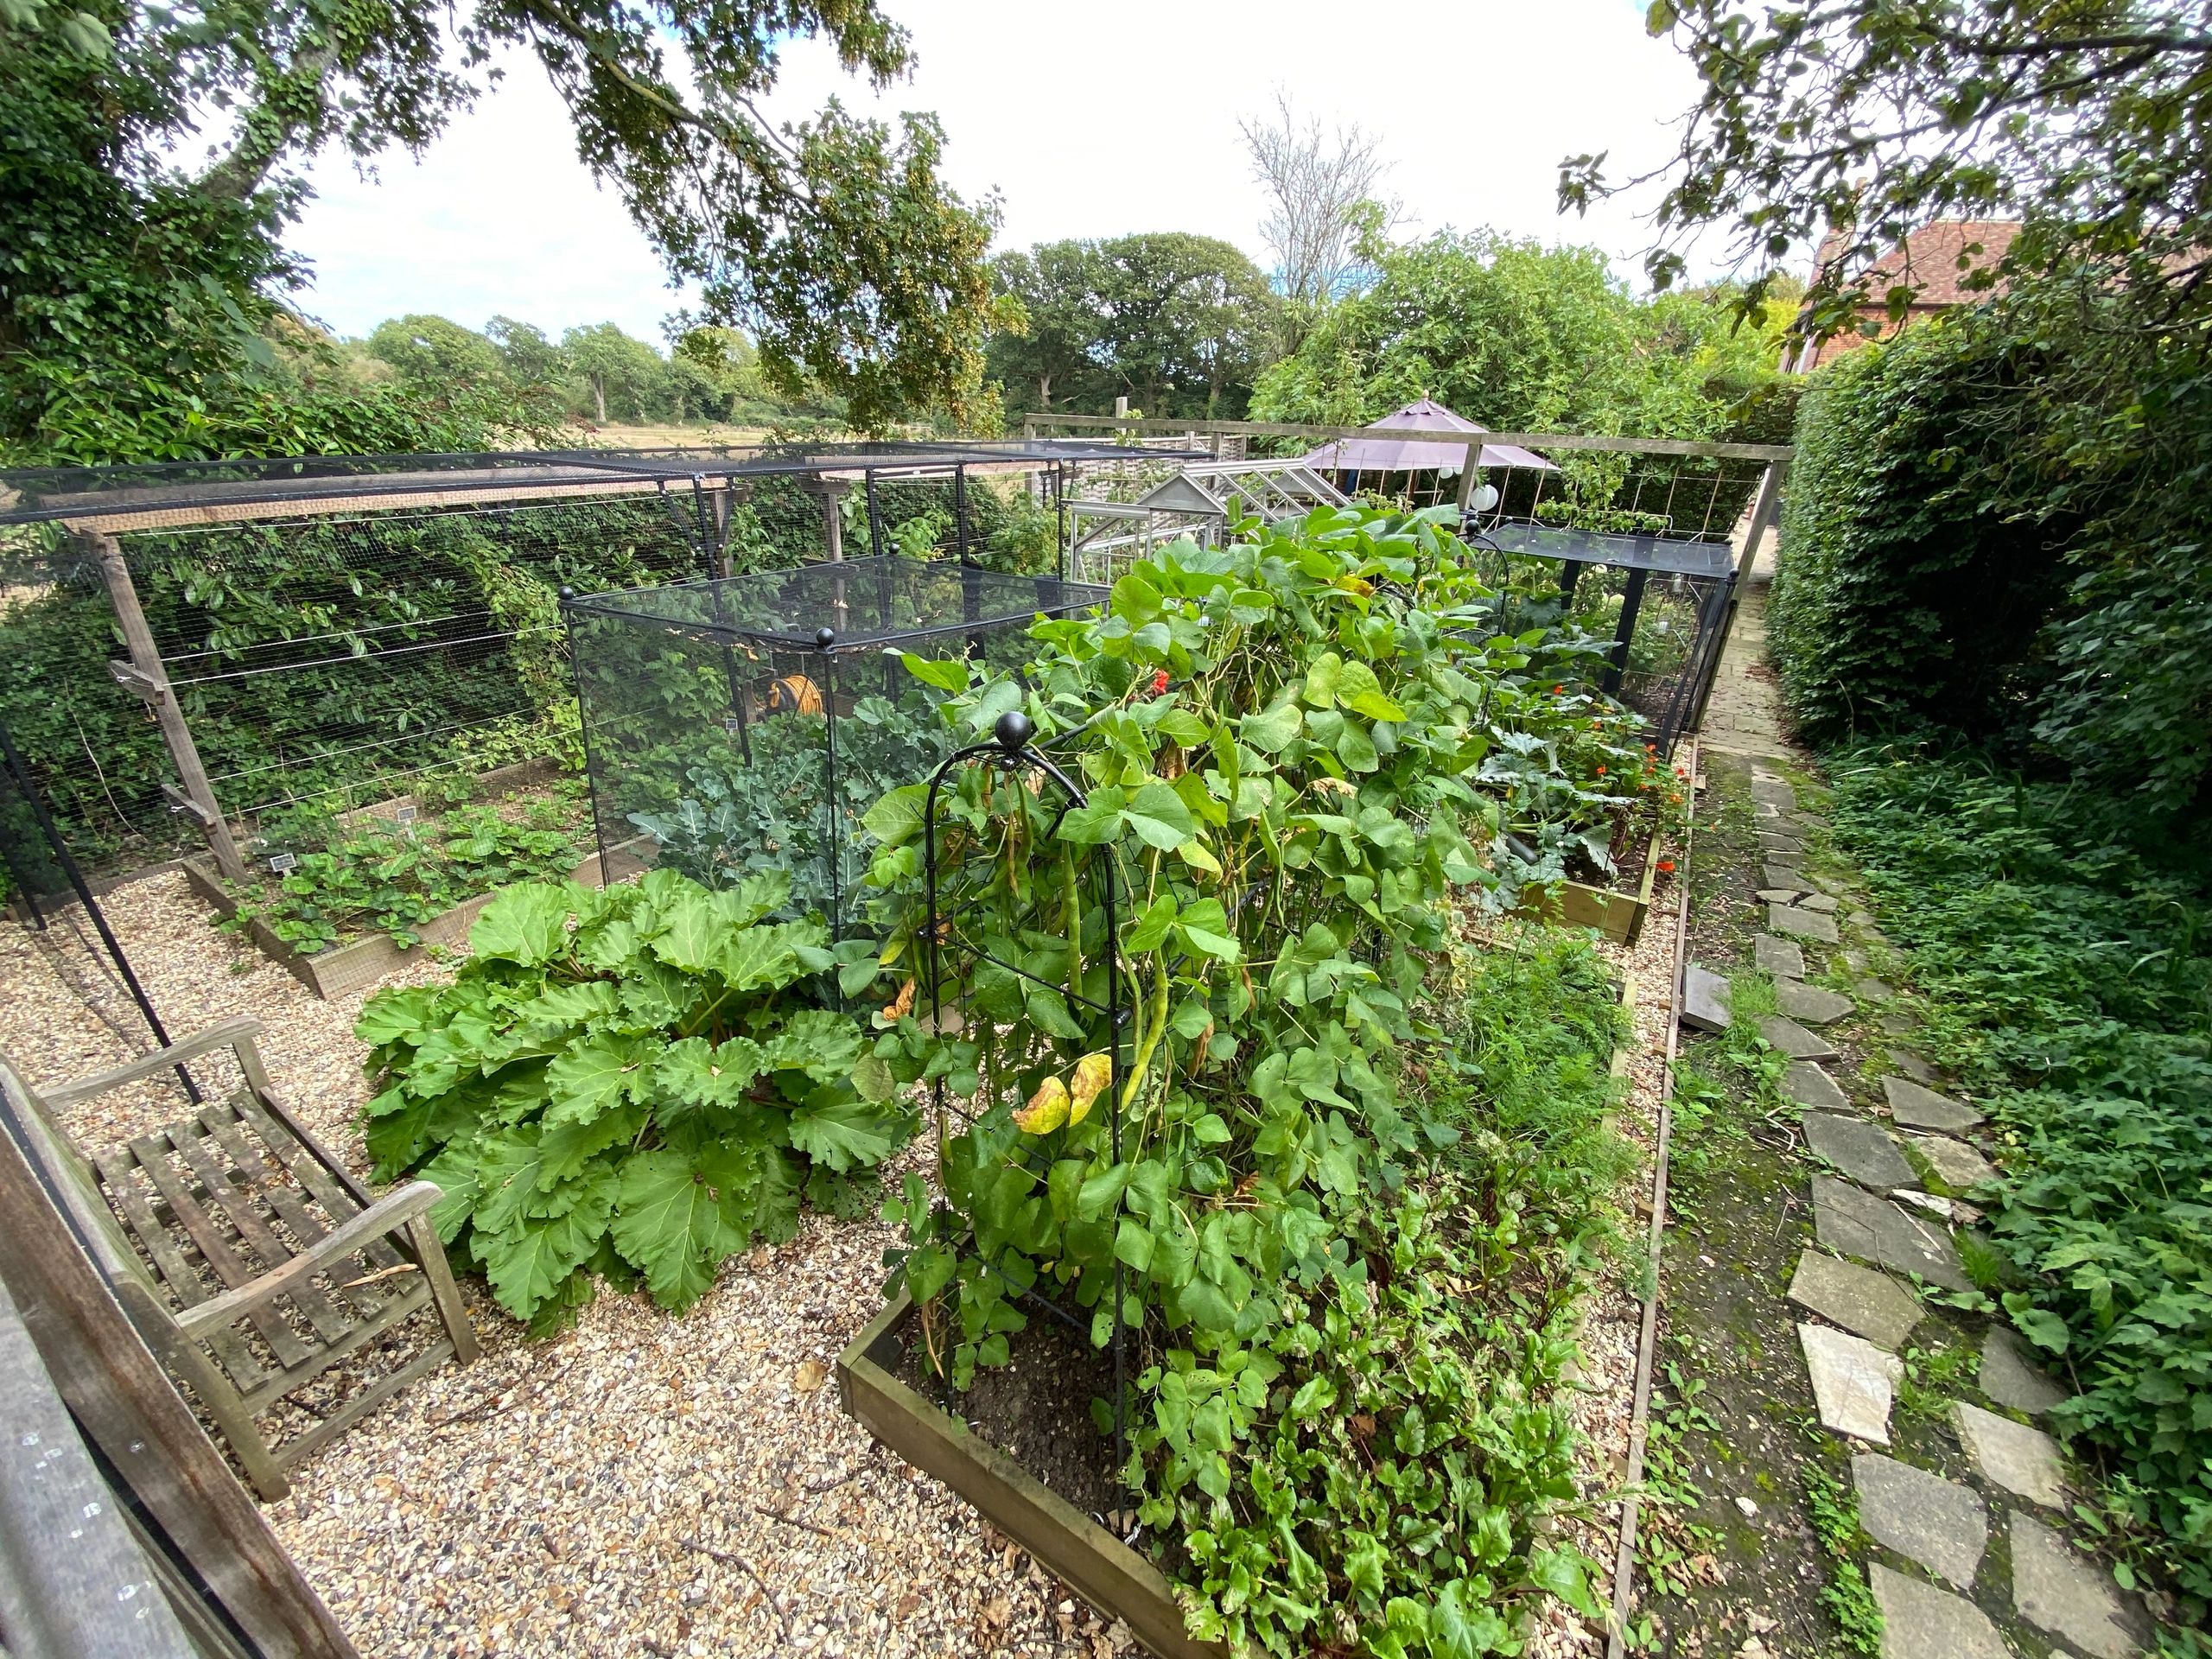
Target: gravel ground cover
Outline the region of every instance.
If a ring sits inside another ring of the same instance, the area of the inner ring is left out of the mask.
[[[1126,1627],[1100,1619],[945,1489],[884,1451],[838,1409],[830,1368],[836,1354],[877,1309],[887,1228],[810,1218],[790,1244],[753,1250],[687,1317],[671,1319],[639,1297],[603,1295],[564,1336],[529,1344],[471,1278],[462,1281],[486,1351],[477,1365],[428,1377],[295,1471],[294,1494],[268,1511],[278,1535],[366,1656],[858,1655],[1109,1656],[1133,1649]],[[361,998],[323,1002],[247,945],[216,931],[179,873],[128,882],[102,903],[174,1035],[239,1013],[263,1020],[264,1054],[275,1083],[313,1133],[358,1164],[354,1116],[366,1096],[352,1027]],[[67,927],[46,939],[0,928],[0,1048],[34,1084],[76,1077],[145,1052],[136,1013]],[[1640,1308],[1628,1288],[1611,1282],[1592,1303],[1573,1413],[1584,1435],[1582,1482],[1592,1513],[1571,1533],[1610,1574]],[[1625,1131],[1649,1152],[1656,1128],[1673,944],[1670,903],[1662,899],[1637,950],[1608,952],[1640,985]],[[76,1109],[68,1128],[89,1145],[126,1138],[180,1115],[181,1093],[156,1082]],[[1604,1640],[1556,1604],[1533,1637],[1532,1652],[1589,1654]],[[386,984],[437,975],[427,963]]]

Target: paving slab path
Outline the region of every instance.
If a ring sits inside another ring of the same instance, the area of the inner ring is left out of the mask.
[[[2156,1646],[2144,1599],[2121,1588],[2071,1516],[2086,1478],[2068,1460],[2051,1414],[2068,1391],[1975,1285],[1960,1241],[1980,1218],[1972,1200],[2003,1160],[1982,1111],[1912,1043],[1922,1020],[1910,961],[1882,933],[1855,869],[1828,833],[1820,779],[1788,746],[1764,653],[1764,589],[1753,586],[1707,715],[1693,865],[1690,954],[1727,984],[1700,983],[1700,1010],[1729,1016],[1682,1030],[1674,1198],[1661,1274],[1660,1359],[1651,1427],[1652,1540],[1642,1547],[1639,1643],[1686,1659],[1850,1651],[1899,1659],[2130,1659]]]

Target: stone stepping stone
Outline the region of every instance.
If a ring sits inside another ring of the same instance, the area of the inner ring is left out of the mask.
[[[1853,1109],[1848,1097],[1835,1081],[1823,1068],[1810,1060],[1796,1060],[1785,1071],[1780,1087],[1784,1097],[1807,1109],[1821,1111],[1847,1112]]]
[[[1759,836],[1762,852],[1778,858],[1786,858],[1802,855],[1804,845],[1797,837],[1773,832],[1761,831]]]
[[[1827,915],[1802,910],[1796,906],[1770,903],[1768,906],[1768,931],[1777,934],[1787,934],[1831,944],[1838,944],[1840,936],[1834,918]]]
[[[1823,893],[1815,893],[1798,901],[1801,908],[1820,913],[1834,913],[1838,908],[1838,902],[1834,897]]]
[[[1852,1460],[1861,1525],[1874,1540],[1962,1590],[1971,1589],[1988,1538],[1988,1517],[1981,1498],[1969,1488],[1880,1453],[1857,1453]]]
[[[1887,1275],[1809,1249],[1802,1253],[1787,1293],[1788,1299],[1888,1351],[1898,1351],[1922,1315],[1922,1305],[1914,1294]]]
[[[1820,987],[1794,983],[1777,986],[1777,1003],[1781,1014],[1806,1025],[1827,1025],[1856,1012],[1856,1004],[1849,998]]]
[[[1795,791],[1791,785],[1781,779],[1754,776],[1751,787],[1751,795],[1753,802],[1773,806],[1778,810],[1795,810],[1797,804]]]
[[[1859,995],[1869,1001],[1887,1001],[1897,995],[1896,988],[1878,977],[1867,976],[1858,980],[1854,987]]]
[[[2008,1516],[2012,1560],[2012,1594],[2015,1609],[2025,1621],[2095,1659],[2126,1659],[2143,1652],[2153,1636],[2146,1612],[2138,1598],[2123,1594],[2105,1570],[2074,1552],[2057,1533],[2031,1517],[2014,1512]]]
[[[1825,1247],[1901,1274],[1910,1274],[1948,1289],[1964,1291],[1971,1287],[1945,1228],[1851,1184],[1822,1174],[1810,1179],[1816,1238]]]
[[[1941,1217],[1948,1224],[1955,1218],[1956,1206],[1952,1199],[1913,1188],[1904,1188],[1890,1195],[1898,1201]]]
[[[1810,878],[1798,869],[1768,861],[1764,869],[1764,879],[1767,887],[1809,893],[1818,891]]]
[[[1893,1118],[1900,1126],[1953,1135],[1980,1125],[1985,1120],[1980,1112],[1905,1078],[1885,1075],[1880,1080]]]
[[[1931,1136],[1914,1141],[1913,1147],[1946,1185],[1963,1192],[1995,1177],[1997,1171],[1976,1149],[1963,1141],[1942,1136]]]
[[[1684,973],[1684,998],[1680,1023],[1697,1030],[1717,1033],[1727,1030],[1732,1023],[1732,988],[1727,978],[1694,963],[1687,964]]]
[[[1935,1067],[1916,1053],[1907,1048],[1893,1046],[1886,1050],[1887,1058],[1907,1078],[1924,1085],[1935,1083],[1939,1075]]]
[[[1881,1659],[2012,1659],[2007,1648],[1989,1618],[1967,1599],[1874,1562],[1868,1567],[1869,1582],[1883,1619]]]
[[[2018,1336],[2000,1325],[1992,1325],[1985,1335],[1977,1382],[1981,1393],[1999,1404],[2034,1415],[2043,1415],[2069,1395],[2031,1361]]]
[[[1779,1015],[1761,1015],[1756,1022],[1762,1037],[1777,1050],[1793,1058],[1815,1061],[1839,1058],[1840,1053],[1827,1039],[1809,1031],[1791,1020]]]
[[[1871,1189],[1885,1193],[1916,1184],[1916,1174],[1900,1152],[1893,1136],[1865,1119],[1808,1112],[1802,1124],[1808,1147],[1814,1154]]]
[[[1798,889],[1785,887],[1770,887],[1758,890],[1756,895],[1762,902],[1772,904],[1790,904],[1796,899]]]
[[[1887,1036],[1902,1037],[1908,1035],[1915,1029],[1916,1021],[1910,1014],[1900,1011],[1882,1014],[1878,1021],[1878,1027]]]
[[[1985,1478],[2006,1491],[2050,1508],[2060,1508],[2063,1502],[2063,1462],[2056,1442],[2048,1433],[1964,1402],[1954,1402],[1951,1408],[1952,1422],[1974,1469]]]
[[[1802,979],[1807,971],[1802,948],[1795,943],[1763,933],[1754,937],[1754,963],[1759,969],[1778,978]]]
[[[1862,1338],[1815,1324],[1800,1323],[1797,1327],[1822,1424],[1834,1432],[1885,1446],[1889,1444],[1888,1421],[1895,1388],[1903,1373],[1902,1360]]]

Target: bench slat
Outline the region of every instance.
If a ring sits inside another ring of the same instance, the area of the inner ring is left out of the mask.
[[[168,1228],[156,1217],[136,1179],[137,1163],[126,1151],[96,1152],[93,1161],[105,1184],[109,1202],[133,1238],[146,1249],[165,1287],[187,1308],[210,1299],[213,1294],[178,1250]],[[209,1334],[207,1340],[220,1364],[241,1390],[254,1389],[271,1376],[234,1331],[227,1329]]]
[[[243,1261],[221,1229],[196,1200],[169,1162],[168,1141],[147,1135],[129,1142],[130,1150],[175,1215],[180,1225],[227,1288],[236,1288],[259,1276],[262,1270]],[[284,1367],[295,1367],[309,1357],[313,1351],[289,1326],[278,1309],[264,1309],[251,1316],[251,1322]]]
[[[264,1218],[257,1203],[257,1182],[251,1164],[233,1173],[201,1124],[181,1123],[169,1127],[165,1135],[227,1215],[241,1240],[267,1264],[263,1272],[284,1265],[300,1252]],[[290,1291],[289,1298],[326,1344],[343,1336],[354,1320],[309,1280]],[[314,1241],[303,1238],[300,1249]]]

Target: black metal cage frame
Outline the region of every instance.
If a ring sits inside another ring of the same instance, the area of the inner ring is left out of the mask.
[[[1027,658],[1027,627],[1038,618],[1074,615],[1104,602],[1109,590],[1049,575],[1013,575],[968,563],[884,555],[595,595],[563,594],[602,874],[613,880],[670,858],[702,880],[736,874],[736,857],[791,869],[842,940],[854,929],[848,869],[866,845],[859,818],[869,803],[855,797],[919,780],[950,747],[950,731],[918,707],[893,715],[901,698],[932,704],[942,697],[898,660],[905,653],[995,659],[1018,677]],[[880,753],[851,758],[839,728],[857,721],[871,728]],[[787,779],[779,797],[736,786],[744,772]],[[653,810],[674,788],[677,818]],[[784,808],[812,815],[779,828]],[[657,842],[649,861],[639,832]],[[685,779],[700,786],[697,795],[681,796]],[[817,800],[792,799],[811,788]]]

